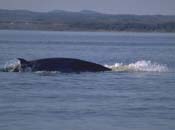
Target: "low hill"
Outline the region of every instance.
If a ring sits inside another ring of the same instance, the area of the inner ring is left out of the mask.
[[[175,15],[121,15],[103,14],[98,12],[87,10],[83,10],[79,12],[72,12],[60,10],[56,10],[48,12],[34,12],[26,10],[10,10],[0,9],[0,29],[4,29],[33,30],[52,30],[65,31],[63,30],[72,31],[126,31],[149,32],[175,32]]]

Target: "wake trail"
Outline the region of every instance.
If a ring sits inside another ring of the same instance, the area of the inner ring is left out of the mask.
[[[126,64],[120,63],[116,63],[112,65],[105,65],[105,67],[107,67],[111,69],[113,70],[111,71],[126,72],[124,71],[131,72],[168,72],[168,67],[165,65],[159,64],[154,62],[143,60],[139,60],[141,61],[137,61],[134,63]]]

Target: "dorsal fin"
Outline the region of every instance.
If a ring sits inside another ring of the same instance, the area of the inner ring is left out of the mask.
[[[20,62],[21,64],[25,64],[29,63],[29,62],[22,58],[17,58]]]

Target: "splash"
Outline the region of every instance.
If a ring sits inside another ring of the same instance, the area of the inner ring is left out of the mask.
[[[4,71],[7,72],[14,72],[17,67],[20,67],[20,61],[16,59],[15,59],[8,61],[4,66]]]
[[[129,63],[131,64],[126,65],[122,63],[117,63],[113,65],[104,65],[109,68],[110,68],[114,71],[120,71],[118,72],[127,71],[142,72],[166,72],[168,71],[168,67],[165,65],[163,65],[149,61],[141,60],[142,61],[138,61],[134,63]]]

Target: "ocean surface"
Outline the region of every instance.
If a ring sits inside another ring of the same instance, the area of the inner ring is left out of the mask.
[[[13,65],[16,58],[23,58],[27,60],[32,60],[42,58],[59,57],[76,58],[93,62],[112,68],[112,72],[103,72],[93,73],[87,72],[78,74],[74,73],[44,72],[0,72],[0,130],[171,130],[175,129],[175,33],[131,33],[103,32],[69,32],[35,31],[20,31],[0,30],[0,68],[3,69],[10,65]]]

